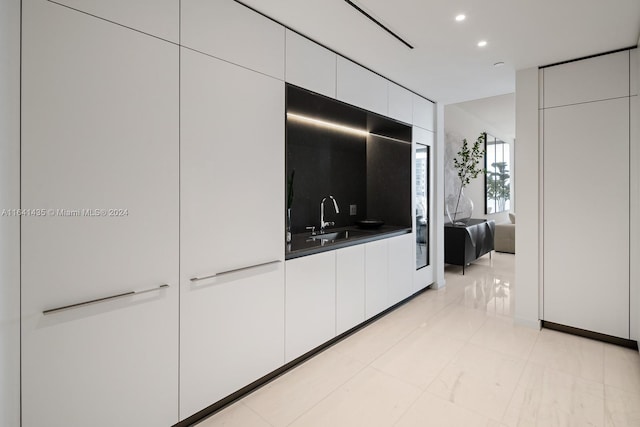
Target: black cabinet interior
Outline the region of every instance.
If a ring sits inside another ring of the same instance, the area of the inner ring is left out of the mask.
[[[388,225],[412,227],[411,208],[411,126],[340,102],[291,85],[287,85],[286,166],[286,186],[295,170],[291,203],[291,230],[294,234],[304,232],[308,226],[320,227],[320,202],[325,197],[333,195],[339,204],[340,212],[336,214],[331,203],[325,203],[325,220],[335,222],[335,228],[355,225],[356,221],[369,218],[383,220]],[[355,206],[355,214],[351,214],[350,206]]]

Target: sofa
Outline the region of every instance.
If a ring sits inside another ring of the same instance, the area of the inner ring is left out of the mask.
[[[503,252],[515,254],[515,213],[509,213],[510,223],[501,223],[495,225],[495,236],[494,245],[495,251],[499,252]]]

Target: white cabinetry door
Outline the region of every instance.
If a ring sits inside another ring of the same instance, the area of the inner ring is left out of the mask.
[[[414,253],[415,247],[415,235],[411,233],[406,235],[388,239],[389,251],[389,306],[393,305],[403,300],[413,294],[413,278],[415,270],[415,257]]]
[[[336,293],[335,286],[336,270],[335,251],[321,253],[286,261],[286,319],[285,358],[287,363],[336,336]]]
[[[337,70],[337,99],[352,105],[386,116],[388,115],[388,81],[382,77],[338,55]]]
[[[354,327],[365,320],[365,245],[357,245],[351,247],[343,248],[336,251],[336,322],[338,335]]]
[[[413,123],[413,93],[394,83],[389,82],[389,108],[388,115],[393,118],[410,124]]]
[[[56,2],[95,16],[175,43],[179,42],[179,0],[56,0]]]
[[[622,338],[629,339],[629,98],[621,98],[544,110],[544,320]]]
[[[435,107],[433,102],[414,94],[413,97],[413,123],[414,125],[430,131],[435,132]]]
[[[280,262],[236,272],[184,285],[180,328],[181,358],[180,385],[180,419],[188,417],[276,369],[284,364],[284,263]]]
[[[22,426],[164,426],[177,422],[178,323],[178,47],[172,44],[46,1],[23,2],[22,79],[22,208],[48,209],[47,215],[22,217]],[[130,295],[45,315],[42,311],[129,292],[151,290],[141,295]]]
[[[284,320],[282,267],[275,267],[284,257],[284,142],[284,83],[259,73],[183,48],[181,59],[181,339],[180,347],[181,387],[181,419],[192,414],[281,365],[283,361]],[[266,263],[270,264],[227,274],[219,274]],[[190,280],[220,275],[210,280]]]
[[[283,80],[284,76],[285,52],[285,31],[284,27],[237,2],[233,0],[181,0],[181,45],[277,78]]]
[[[366,283],[365,298],[365,317],[368,319],[385,310],[389,306],[388,285],[389,276],[388,247],[387,240],[379,240],[365,244],[365,261],[366,265],[365,276]]]
[[[312,91],[332,98],[336,98],[336,67],[337,55],[325,48],[305,38],[290,30],[286,30],[286,70],[285,79],[287,82]]]
[[[544,93],[543,102],[545,108],[629,96],[629,51],[623,51],[617,53],[576,61],[543,69],[544,85]]]

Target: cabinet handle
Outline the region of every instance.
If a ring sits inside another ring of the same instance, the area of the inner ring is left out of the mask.
[[[167,284],[162,284],[161,286],[154,288],[138,291],[131,291],[119,294],[78,303],[47,310],[43,311],[43,315],[47,315],[70,309],[72,309],[83,306],[96,303],[102,302],[127,296],[137,295],[160,290],[170,286]]]
[[[190,279],[191,282],[196,282],[221,276],[242,271],[268,265],[279,263],[282,262],[279,260],[271,261],[234,269],[228,270],[221,272],[216,273],[212,275],[201,277],[195,277]]]

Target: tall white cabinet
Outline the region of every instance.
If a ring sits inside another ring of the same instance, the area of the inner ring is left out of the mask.
[[[47,1],[33,0],[23,2],[21,207],[41,210],[21,217],[22,354],[22,426],[100,426],[131,425],[148,426],[171,425],[177,421],[178,305],[178,46]],[[86,304],[81,303],[132,292],[148,291]],[[46,314],[47,310],[81,304]]]
[[[543,320],[629,340],[630,248],[630,152],[629,115],[630,109],[629,50],[544,69],[542,124],[543,162],[544,257],[543,262]]]
[[[282,365],[284,361],[284,185],[284,85],[281,81],[184,48],[181,57],[181,281],[180,366],[181,418],[191,415]]]

